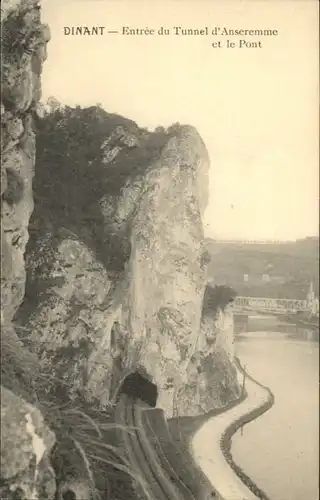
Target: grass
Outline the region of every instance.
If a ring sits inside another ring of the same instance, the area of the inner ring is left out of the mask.
[[[114,421],[114,405],[110,405],[106,410],[87,406],[85,402],[80,400],[64,405],[54,406],[46,401],[41,400],[39,406],[43,414],[47,417],[48,423],[57,436],[57,444],[52,455],[52,461],[59,482],[66,485],[74,481],[74,478],[86,478],[87,488],[90,492],[93,500],[107,499],[113,500],[118,496],[119,487],[126,492],[126,496],[117,497],[121,500],[129,497],[134,500],[135,496],[132,480],[139,483],[143,483],[142,478],[137,477],[119,446],[117,438],[117,430],[123,428]],[[127,433],[134,429],[126,428]]]

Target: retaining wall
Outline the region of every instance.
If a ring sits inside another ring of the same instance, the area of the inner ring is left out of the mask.
[[[251,411],[234,422],[226,429],[220,441],[221,449],[226,460],[230,466],[241,480],[256,497],[262,500],[271,500],[264,491],[259,488],[245,473],[241,467],[234,462],[231,451],[231,437],[244,425],[257,418],[267,411],[273,406],[275,399],[274,395],[270,389],[257,381],[246,372],[242,366],[238,358],[234,358],[238,369],[250,380],[268,392],[268,400],[260,406]]]

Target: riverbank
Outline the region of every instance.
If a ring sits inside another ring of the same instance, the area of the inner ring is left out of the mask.
[[[297,339],[291,339],[289,335],[277,331],[251,333],[237,339],[236,352],[247,369],[258,380],[268,387],[272,388],[276,403],[271,410],[245,427],[243,434],[239,431],[232,438],[232,455],[235,462],[274,500],[314,500],[319,498],[319,449],[318,443],[319,413],[319,347],[318,343]]]
[[[211,482],[222,500],[255,500],[259,498],[267,500],[267,497],[233,461],[230,450],[231,446],[231,438],[238,428],[259,416],[273,405],[273,396],[270,390],[257,382],[251,377],[247,375],[246,384],[247,398],[232,408],[206,421],[195,434],[190,444],[191,452],[197,465]],[[243,377],[243,370],[238,366],[239,382]]]

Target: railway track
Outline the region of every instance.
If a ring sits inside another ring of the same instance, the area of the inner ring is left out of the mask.
[[[126,380],[119,392],[116,413],[116,420],[119,425],[119,439],[122,444],[123,450],[130,465],[134,476],[138,477],[137,483],[142,495],[148,500],[204,500],[217,498],[211,488],[206,488],[204,493],[204,486],[195,484],[190,466],[183,458],[178,448],[173,441],[169,431],[163,410],[155,408],[157,396],[156,386],[136,373]]]

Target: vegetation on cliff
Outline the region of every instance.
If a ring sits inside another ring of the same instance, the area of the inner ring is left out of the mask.
[[[204,313],[211,313],[212,315],[216,315],[220,309],[221,310],[224,311],[227,306],[231,304],[234,300],[237,294],[233,288],[226,285],[216,285],[212,286],[207,286],[205,292],[203,302],[203,309]]]
[[[208,279],[220,285],[226,284],[232,286],[236,291],[238,295],[282,298],[305,299],[308,292],[311,280],[313,282],[315,294],[319,297],[319,238],[312,237],[291,242],[258,244],[260,243],[232,243],[215,241],[207,238],[205,248],[212,261],[208,266]],[[247,282],[243,279],[247,274]]]
[[[29,248],[34,243],[33,235],[42,231],[53,230],[63,227],[75,234],[96,252],[97,256],[105,265],[120,269],[128,256],[128,250],[114,233],[106,235],[103,208],[99,202],[102,197],[117,198],[124,185],[143,173],[153,160],[159,156],[159,152],[167,140],[166,132],[151,133],[138,127],[133,121],[115,114],[108,113],[98,105],[85,108],[80,106],[72,107],[57,104],[48,108],[37,124],[36,174],[33,186],[35,208],[30,223],[30,237]]]

